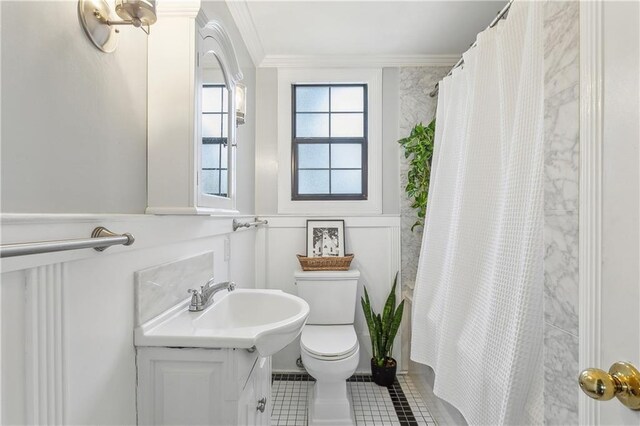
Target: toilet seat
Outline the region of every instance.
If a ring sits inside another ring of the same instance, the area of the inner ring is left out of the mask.
[[[357,337],[353,325],[307,325],[302,329],[301,340],[301,348],[310,356],[317,359],[329,361],[334,360],[339,360],[347,358],[355,353],[359,348]]]

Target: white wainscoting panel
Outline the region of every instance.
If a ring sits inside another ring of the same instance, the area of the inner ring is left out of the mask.
[[[62,302],[63,283],[66,267],[60,263],[29,269],[26,274],[26,300],[28,304],[25,314],[26,334],[25,338],[26,414],[27,424],[48,425],[64,424],[64,401],[65,393],[63,307]]]
[[[360,270],[361,274],[358,291],[355,325],[361,349],[361,357],[358,371],[370,371],[371,350],[368,331],[360,305],[360,298],[363,293],[363,286],[367,286],[373,307],[380,312],[392,285],[394,276],[400,268],[400,217],[393,215],[381,215],[379,216],[365,216],[343,217],[345,221],[345,243],[347,252],[356,254],[351,266]],[[292,294],[297,294],[294,279],[294,272],[300,269],[296,254],[306,254],[306,221],[313,217],[295,216],[260,217],[268,220],[269,224],[259,231],[257,238],[256,259],[257,287],[279,289]],[[296,360],[300,355],[298,338],[284,349],[273,356],[273,369],[277,371],[297,371]],[[399,362],[399,370],[403,369],[405,364],[401,358],[401,339],[398,335],[394,349],[394,356]],[[399,299],[401,287],[400,282],[396,292]]]
[[[2,424],[136,424],[136,367],[133,334],[135,323],[134,272],[213,251],[213,270],[218,281],[233,280],[242,288],[254,288],[255,229],[232,232],[232,217],[162,217],[146,215],[2,215],[2,243],[81,238],[86,238],[95,226],[103,225],[115,232],[131,232],[137,239],[132,247],[114,246],[101,253],[91,249],[8,258],[1,260],[2,376]]]

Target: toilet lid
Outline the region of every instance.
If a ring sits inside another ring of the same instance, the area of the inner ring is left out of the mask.
[[[358,348],[358,340],[353,325],[308,325],[303,328],[301,336],[301,345],[309,354],[324,358],[338,358],[350,355]]]

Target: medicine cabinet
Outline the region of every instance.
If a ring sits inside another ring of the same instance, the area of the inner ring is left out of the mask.
[[[207,18],[199,8],[189,8],[187,2],[180,8],[173,6],[164,11],[158,4],[159,18],[148,44],[148,192],[147,214],[237,214],[236,205],[236,87],[242,78],[235,51],[228,34],[219,22]]]

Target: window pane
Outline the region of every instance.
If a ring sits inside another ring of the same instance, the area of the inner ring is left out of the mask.
[[[296,137],[329,137],[329,114],[296,114]]]
[[[224,169],[228,168],[228,152],[227,145],[222,145],[221,148],[221,168]]]
[[[202,177],[202,186],[204,193],[209,194],[215,195],[219,194],[219,171],[215,170],[211,171],[207,170],[203,170],[201,175]]]
[[[298,144],[298,168],[329,168],[329,144]]]
[[[203,144],[202,149],[202,168],[219,168],[219,156],[220,144]]]
[[[224,196],[228,196],[228,190],[227,173],[229,173],[225,170],[221,170],[223,171],[220,171],[220,194]]]
[[[331,168],[361,168],[362,152],[362,148],[360,144],[331,144]]]
[[[363,113],[356,113],[354,114],[331,114],[331,137],[363,137]]]
[[[364,112],[364,89],[361,85],[360,87],[331,87],[331,110],[337,112],[343,112],[347,111],[354,112]]]
[[[224,112],[228,112],[229,101],[228,96],[228,91],[226,87],[224,87],[222,91],[222,97],[223,95],[222,102],[222,111]]]
[[[226,138],[227,136],[228,138],[228,131],[229,117],[227,113],[223,114],[222,114],[221,118],[222,122],[222,137]]]
[[[331,175],[332,185],[331,189],[333,194],[362,194],[361,174],[361,170],[333,170]]]
[[[296,111],[301,112],[328,112],[329,108],[329,87],[295,86],[296,94]]]
[[[298,194],[329,194],[329,170],[298,170],[299,177],[298,182]]]
[[[217,114],[207,114],[202,116],[202,137],[221,137],[221,115]]]
[[[202,104],[203,112],[220,112],[222,105],[221,93],[222,89],[218,87],[204,87],[202,94]]]

